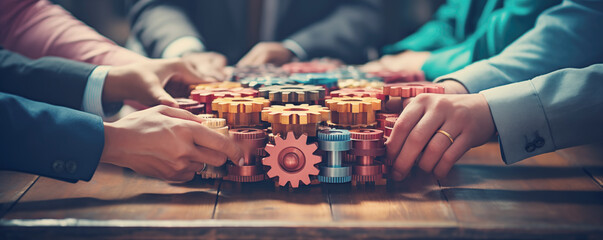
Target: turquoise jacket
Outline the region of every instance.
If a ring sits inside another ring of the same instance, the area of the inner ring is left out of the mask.
[[[550,7],[561,2],[557,0],[448,0],[435,14],[433,19],[420,28],[417,32],[394,44],[385,46],[383,50],[383,54],[395,54],[406,50],[419,51],[430,51],[431,55],[422,67],[428,80],[432,80],[438,77],[458,70],[476,61],[494,56],[499,53],[507,46],[534,26],[535,21],[539,14]]]

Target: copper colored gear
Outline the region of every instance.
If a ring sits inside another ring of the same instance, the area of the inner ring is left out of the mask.
[[[346,89],[342,89],[335,91],[330,92],[330,96],[333,97],[371,97],[376,98],[383,101],[385,100],[385,96],[380,88],[344,88]]]
[[[259,160],[265,155],[263,154],[267,139],[265,132],[263,130],[250,128],[242,128],[238,129],[232,129],[229,131],[231,136],[241,147],[244,151],[244,159],[243,166],[236,165],[231,163],[227,165],[228,175],[223,179],[238,182],[256,182],[265,180],[266,178],[265,172]]]
[[[388,139],[391,134],[396,121],[397,121],[397,117],[390,117],[385,119],[384,130],[384,137]]]
[[[175,99],[179,106],[179,108],[186,110],[194,114],[200,114],[204,112],[205,106],[204,104],[201,104],[193,100],[184,98],[175,98]]]
[[[217,118],[205,118],[201,124],[223,135],[227,136],[229,135],[228,130],[225,119]],[[214,179],[223,178],[226,174],[226,167],[224,166],[214,167],[216,166],[207,165],[205,171],[200,172],[196,173],[201,176],[202,179]]]
[[[212,109],[217,112],[220,118],[225,118],[228,126],[232,128],[239,127],[252,127],[261,126],[262,124],[260,120],[260,113],[264,107],[270,106],[270,102],[266,99],[262,98],[242,97],[232,98],[228,97],[226,98],[221,98],[217,99],[212,102]]]
[[[227,97],[257,97],[259,92],[257,90],[249,88],[234,88],[230,89],[222,88],[216,88],[212,89],[195,89],[191,91],[190,98],[196,101],[204,104],[207,106],[206,110],[207,114],[212,112],[212,103],[215,99]]]
[[[355,130],[350,130],[350,136],[352,140],[382,140],[383,138],[383,131],[375,129],[353,129]]]
[[[377,113],[376,118],[377,116],[377,121],[378,123],[377,128],[383,131],[385,131],[385,119],[390,117],[394,117],[396,118],[400,115],[396,113]]]
[[[385,148],[383,138],[383,133],[381,130],[369,129],[359,129],[350,131],[352,140],[352,149],[350,153],[355,156],[356,163],[353,167],[352,181],[361,182],[373,182],[382,178],[383,176],[382,163],[376,160],[377,158],[383,156],[385,153]]]
[[[276,134],[286,135],[289,132],[294,132],[295,136],[300,136],[301,134],[305,134],[309,136],[316,136],[317,127],[319,123],[329,120],[330,116],[330,111],[326,108],[319,105],[312,105],[304,104],[298,105],[288,104],[284,106],[272,106],[264,109],[261,114],[262,120],[272,124],[272,132]]]
[[[334,97],[325,101],[325,105],[332,111],[330,125],[338,127],[349,128],[368,127],[376,125],[375,112],[381,109],[381,100],[376,98],[368,97],[363,98],[359,97]]]
[[[314,176],[319,174],[319,169],[314,166],[321,162],[321,157],[312,154],[317,148],[316,143],[306,144],[307,136],[302,134],[297,140],[292,132],[289,132],[286,138],[284,139],[279,136],[275,138],[275,145],[267,144],[266,149],[269,156],[263,159],[263,164],[270,167],[267,174],[270,178],[278,177],[278,183],[280,186],[284,186],[289,182],[291,187],[295,188],[299,187],[299,181],[307,185],[311,183],[310,176]]]
[[[277,85],[273,86],[260,87],[259,91],[260,96],[268,99],[272,102],[281,103],[292,103],[296,104],[307,103],[314,103],[325,97],[325,90],[322,86],[304,85]]]
[[[420,83],[408,83],[386,84],[383,88],[383,93],[388,96],[393,97],[399,97],[406,98],[415,97],[419,94],[424,93],[437,93],[441,94],[445,93],[445,89],[440,85],[428,82],[424,82]]]
[[[381,71],[377,72],[369,72],[367,75],[370,77],[378,77],[382,79],[385,83],[408,82],[412,82],[425,81],[425,76],[423,71]]]
[[[241,88],[241,84],[237,82],[234,82],[225,81],[221,82],[207,83],[195,85],[191,85],[190,89],[192,90],[197,89],[214,89],[218,88],[222,89]]]

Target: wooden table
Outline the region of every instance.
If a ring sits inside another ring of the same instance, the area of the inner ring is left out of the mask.
[[[154,179],[141,176],[129,170],[102,164],[90,182],[67,183],[43,177],[11,172],[0,172],[0,239],[32,238],[37,239],[163,239],[167,238],[188,239],[246,239],[269,238],[292,239],[325,238],[357,238],[380,239],[396,238],[425,239],[472,239],[483,238],[508,239],[603,239],[603,145],[580,147],[535,157],[511,166],[503,166],[497,143],[490,143],[467,152],[446,179],[436,180],[416,168],[408,179],[402,182],[383,186],[315,185],[291,191],[275,188],[273,184],[265,183],[240,185],[228,182],[195,181],[187,184],[170,184]]]

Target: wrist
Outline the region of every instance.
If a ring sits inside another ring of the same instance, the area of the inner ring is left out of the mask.
[[[119,131],[112,123],[104,122],[104,145],[100,160],[100,162],[113,164],[116,165],[121,165],[117,163],[118,157],[116,157],[117,153],[116,152],[119,148],[115,148],[115,140]]]

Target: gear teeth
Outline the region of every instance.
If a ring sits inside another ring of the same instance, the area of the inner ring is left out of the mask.
[[[352,177],[351,176],[339,177],[329,177],[318,175],[318,179],[320,182],[327,183],[346,183],[351,181],[352,179]]]
[[[322,130],[318,132],[318,137],[320,141],[349,141],[350,139],[350,132],[346,130],[338,129],[329,129],[325,130]]]

